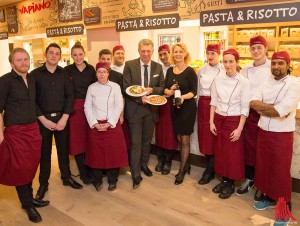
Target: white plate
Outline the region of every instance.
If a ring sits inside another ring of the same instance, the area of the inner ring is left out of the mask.
[[[135,85],[131,86],[127,88],[126,89],[126,93],[131,96],[136,97],[141,97],[147,94],[147,91],[144,92],[140,94],[135,94],[130,92],[130,90],[133,86],[137,86],[139,85]],[[141,87],[145,90],[146,89],[142,86],[138,86]]]
[[[147,103],[153,105],[163,105],[167,103],[167,99],[163,96],[160,96],[164,98],[164,102],[159,104],[152,103],[148,100],[146,100]],[[151,95],[147,96],[148,98],[148,99],[152,97],[159,96],[161,95]]]

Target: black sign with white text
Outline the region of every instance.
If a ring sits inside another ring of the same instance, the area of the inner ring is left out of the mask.
[[[179,27],[179,21],[180,19],[179,14],[166,14],[168,15],[163,15],[146,17],[134,18],[120,19],[116,20],[116,30],[117,32],[126,31],[143,30],[156,29],[177,28]]]
[[[84,32],[84,26],[81,24],[77,24],[73,25],[65,26],[58,27],[46,28],[46,36],[49,37],[67,36],[72,35],[82,35]]]
[[[0,40],[8,39],[8,32],[0,32]]]
[[[274,5],[268,5],[252,7],[237,8],[222,10],[216,10],[210,11],[200,12],[200,26],[214,26],[225,25],[244,24],[267,23],[277,22],[296,21],[300,21],[300,1],[295,3],[291,3]]]

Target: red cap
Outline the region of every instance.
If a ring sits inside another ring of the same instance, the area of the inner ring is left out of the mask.
[[[236,61],[238,61],[240,57],[238,52],[234,49],[229,49],[223,52],[223,56],[229,54],[234,56]]]
[[[208,51],[212,51],[217,53],[220,54],[220,45],[218,44],[208,44],[206,48],[206,53]]]
[[[100,68],[104,68],[109,72],[110,67],[108,63],[106,62],[98,62],[96,65],[96,71]]]
[[[265,46],[266,47],[267,47],[267,43],[266,39],[262,36],[254,36],[256,37],[252,37],[250,40],[250,47],[255,44],[260,44]]]
[[[289,54],[285,51],[281,51],[279,52],[274,52],[272,56],[272,60],[277,59],[285,60],[289,65],[290,61],[290,57]]]
[[[167,51],[169,54],[171,51],[170,46],[168,44],[164,44],[160,46],[159,45],[158,52],[163,51]]]
[[[118,45],[113,48],[113,53],[114,55],[115,51],[119,50],[123,50],[125,53],[125,50],[123,46],[122,45]]]

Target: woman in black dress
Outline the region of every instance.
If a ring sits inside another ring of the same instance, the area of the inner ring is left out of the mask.
[[[179,172],[176,176],[175,184],[178,185],[182,183],[186,172],[190,173],[191,168],[188,162],[188,159],[190,151],[190,138],[193,131],[196,115],[197,110],[196,107],[196,102],[194,98],[197,93],[197,76],[193,68],[189,67],[188,65],[191,59],[190,54],[188,53],[186,45],[179,43],[172,46],[171,61],[174,66],[169,68],[166,75],[165,86],[164,94],[174,99],[175,90],[179,88],[181,92],[181,105],[177,107],[172,100],[173,105],[171,109],[172,119],[174,131],[177,137],[179,144],[181,155],[181,160]]]

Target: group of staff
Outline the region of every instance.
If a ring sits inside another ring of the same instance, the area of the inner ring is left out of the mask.
[[[174,150],[180,150],[180,167],[175,177],[175,185],[183,184],[184,176],[192,170],[189,163],[190,139],[198,115],[198,128],[199,148],[207,161],[207,166],[198,184],[203,185],[214,179],[216,173],[222,177],[222,181],[211,190],[222,199],[228,199],[235,191],[234,181],[245,179],[244,183],[235,193],[241,195],[247,192],[255,185],[257,189],[254,207],[259,210],[275,205],[279,198],[283,197],[291,210],[291,179],[290,170],[292,154],[293,134],[295,127],[295,112],[299,99],[300,88],[294,77],[290,76],[290,58],[287,52],[275,52],[272,56],[272,60],[267,60],[267,41],[261,36],[250,38],[250,51],[254,61],[239,72],[239,53],[232,48],[223,52],[222,65],[219,58],[221,54],[220,45],[208,45],[206,49],[207,63],[196,73],[189,65],[191,58],[186,46],[181,43],[160,46],[158,52],[162,65],[151,60],[154,50],[153,41],[143,38],[138,44],[139,58],[125,62],[125,51],[122,45],[115,46],[112,52],[105,48],[99,52],[99,61],[95,68],[84,60],[85,52],[81,44],[77,43],[71,48],[71,57],[75,62],[63,69],[57,65],[61,58],[61,48],[53,42],[46,48],[44,65],[28,73],[30,63],[29,54],[22,48],[15,48],[8,57],[13,71],[0,78],[0,112],[5,112],[0,117],[0,127],[5,126],[4,132],[0,129],[0,184],[15,186],[23,208],[32,222],[38,222],[43,219],[35,208],[49,205],[49,201],[43,200],[48,190],[51,166],[52,139],[54,135],[57,149],[59,166],[63,185],[81,190],[82,185],[72,179],[69,164],[69,153],[74,155],[82,182],[86,184],[93,184],[98,192],[103,186],[103,174],[107,175],[109,192],[116,190],[120,167],[127,166],[129,161],[134,190],[140,186],[142,180],[141,171],[150,178],[153,174],[148,165],[152,137],[155,129],[158,162],[154,170],[165,176],[170,173]],[[149,94],[166,96],[167,102],[163,107],[147,104]],[[135,97],[126,93],[126,89],[134,84],[145,87],[145,96]],[[35,198],[33,198],[32,181],[40,163],[39,181],[40,185]],[[174,95],[178,88],[181,92],[181,104],[175,106]]]

